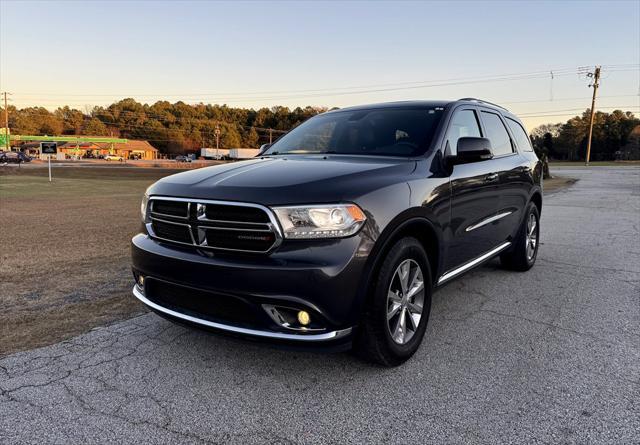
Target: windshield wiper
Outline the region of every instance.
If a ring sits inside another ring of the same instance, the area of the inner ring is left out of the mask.
[[[317,154],[337,154],[338,152],[333,150],[325,151],[310,151],[302,149],[293,149],[295,150],[290,150],[283,152],[276,151],[264,154],[263,156],[278,155],[296,155]]]

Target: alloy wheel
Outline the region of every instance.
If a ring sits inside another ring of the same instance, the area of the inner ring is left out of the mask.
[[[423,313],[425,294],[423,273],[417,262],[411,259],[406,259],[400,263],[393,276],[387,293],[387,326],[392,339],[398,344],[405,344],[411,340],[418,328]]]
[[[532,213],[530,213],[527,223],[527,231],[525,239],[526,245],[526,250],[527,260],[531,261],[535,255],[537,245],[538,241],[537,220],[536,216]]]

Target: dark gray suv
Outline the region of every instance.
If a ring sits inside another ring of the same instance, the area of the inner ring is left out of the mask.
[[[354,348],[364,357],[388,366],[400,364],[417,351],[426,331],[433,290],[497,255],[509,269],[525,271],[534,265],[538,247],[542,193],[541,165],[518,118],[501,107],[474,98],[450,102],[424,101],[392,103],[340,109],[313,117],[276,141],[255,159],[184,172],[162,179],[148,188],[142,203],[143,231],[132,239],[132,255],[136,297],[157,313],[172,320],[214,330],[273,342],[334,349]]]

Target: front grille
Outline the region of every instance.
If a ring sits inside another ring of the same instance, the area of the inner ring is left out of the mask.
[[[260,231],[238,230],[226,230],[222,228],[217,229],[204,229],[206,241],[208,246],[226,249],[255,250],[266,251],[272,246],[275,241],[275,233],[265,230]]]
[[[189,206],[188,202],[169,201],[163,200],[152,200],[152,206],[151,211],[159,215],[173,216],[178,217],[185,218],[188,216]]]
[[[205,214],[207,219],[217,221],[257,223],[270,223],[269,217],[262,209],[251,207],[243,207],[215,204],[206,204]]]
[[[259,321],[259,317],[254,307],[240,298],[229,295],[216,293],[179,285],[151,278],[145,281],[145,297],[160,306],[196,317],[216,322],[230,323],[242,325],[255,326]]]
[[[187,225],[179,225],[174,223],[161,220],[153,219],[151,223],[155,234],[160,238],[175,241],[182,243],[192,243],[193,241],[191,237],[191,228]]]
[[[281,240],[275,221],[268,209],[258,205],[208,201],[173,199],[151,197],[149,205],[149,221],[147,225],[151,236],[162,240],[195,246],[199,248],[219,250],[265,253],[277,246]]]

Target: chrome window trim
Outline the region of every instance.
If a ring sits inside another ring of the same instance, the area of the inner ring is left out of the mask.
[[[187,202],[190,210],[192,204],[211,204],[232,206],[257,208],[265,212],[269,219],[270,223],[246,223],[250,224],[264,225],[266,230],[260,230],[242,229],[236,228],[235,230],[257,231],[274,233],[275,237],[274,244],[265,251],[216,247],[207,245],[206,241],[202,242],[197,242],[194,238],[193,230],[190,224],[182,224],[189,226],[193,244],[176,241],[160,237],[156,235],[151,226],[151,221],[145,223],[149,235],[153,238],[172,243],[188,246],[213,250],[237,252],[264,254],[271,252],[281,245],[283,241],[283,233],[275,214],[269,207],[259,204],[242,202],[214,200],[194,198],[186,198],[172,197],[160,195],[150,195],[148,199],[149,219],[153,219],[152,212],[152,204],[154,200],[160,200],[180,202]],[[212,226],[203,225],[196,228],[200,236],[200,228],[217,228]],[[168,223],[182,225],[178,222],[170,221],[154,218],[157,220]],[[243,222],[235,221],[220,221],[220,222],[236,224],[243,224]],[[209,220],[203,220],[196,215],[198,221],[203,223],[210,222]],[[186,218],[167,215],[166,216],[184,220]],[[220,227],[219,230],[234,230],[234,228],[224,228]]]
[[[502,212],[487,218],[475,224],[468,226],[464,231],[469,232],[476,229],[484,226],[498,220],[503,218],[513,213],[512,211],[505,211],[507,212]]]
[[[506,241],[495,248],[468,262],[457,268],[443,274],[438,280],[437,285],[441,285],[443,283],[468,270],[493,257],[502,251],[507,248],[512,244],[510,241]]]
[[[234,333],[278,340],[288,340],[304,342],[315,342],[328,341],[342,338],[348,335],[352,332],[352,328],[349,328],[317,334],[294,334],[266,331],[239,327],[202,319],[185,314],[166,308],[147,299],[137,286],[134,286],[133,291],[134,296],[144,304],[151,308],[168,315],[197,324]]]
[[[491,159],[501,159],[517,155],[520,154],[517,152],[513,152],[511,153],[507,153],[493,156]]]

